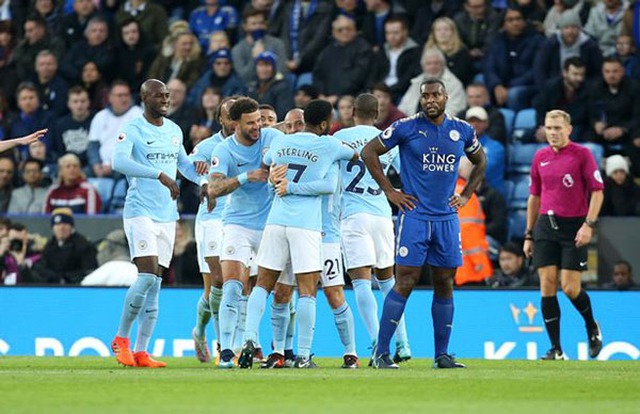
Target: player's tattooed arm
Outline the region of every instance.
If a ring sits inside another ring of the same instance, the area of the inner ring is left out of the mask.
[[[228,194],[240,187],[240,183],[238,177],[229,178],[222,174],[218,173],[214,173],[209,176],[208,181],[208,188],[207,188],[209,199],[213,198],[214,199]]]

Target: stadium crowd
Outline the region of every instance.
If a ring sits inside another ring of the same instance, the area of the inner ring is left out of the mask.
[[[353,125],[353,98],[361,92],[371,91],[379,101],[378,129],[419,110],[420,83],[428,77],[442,79],[448,90],[447,112],[468,121],[474,128],[489,158],[485,179],[478,191],[478,208],[467,212],[469,235],[493,261],[474,282],[492,286],[535,285],[521,251],[530,165],[535,151],[545,144],[543,118],[548,109],[563,109],[572,116],[574,141],[588,145],[606,176],[603,216],[640,216],[640,53],[640,2],[616,0],[334,0],[132,0],[0,1],[0,139],[23,136],[43,127],[49,129],[45,139],[0,154],[0,214],[51,214],[67,221],[68,215],[116,213],[122,210],[127,181],[110,167],[117,133],[123,125],[143,112],[137,94],[144,79],[157,78],[168,84],[172,97],[169,117],[181,127],[187,152],[220,129],[215,111],[223,98],[234,94],[250,96],[265,106],[275,125],[285,130],[284,116],[291,108],[303,108],[310,99],[322,98],[334,105],[337,117],[331,133]],[[198,206],[197,187],[183,179],[180,212],[194,215]],[[7,223],[8,234],[0,240],[5,269],[13,240],[8,233],[26,230]],[[193,247],[188,230],[175,255],[190,255]],[[23,261],[39,253],[21,251]],[[59,283],[41,275],[35,281]],[[198,276],[181,276],[176,271],[177,282]],[[480,234],[472,224],[481,218]],[[62,283],[78,283],[75,275]],[[31,276],[11,280],[27,282]],[[61,215],[59,207],[72,210]]]

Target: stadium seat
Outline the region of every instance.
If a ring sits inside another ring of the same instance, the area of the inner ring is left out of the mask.
[[[527,204],[527,200],[529,196],[529,185],[528,181],[519,181],[514,187],[512,195],[508,202],[508,207],[513,210],[526,208]]]
[[[117,213],[121,211],[124,206],[124,203],[126,196],[128,185],[128,181],[124,178],[120,178],[115,182],[109,206],[108,213]]]
[[[507,173],[528,174],[531,169],[531,164],[534,156],[537,150],[543,146],[539,144],[527,144],[515,143],[509,147]]]
[[[512,197],[515,186],[514,182],[509,180],[505,180],[504,183],[505,194],[504,192],[505,199],[508,203]]]
[[[515,112],[511,109],[507,108],[499,108],[499,110],[502,114],[504,118],[506,130],[506,136],[510,139],[512,136],[513,132],[513,128],[515,116]]]
[[[94,177],[88,179],[88,181],[97,191],[101,199],[103,208],[103,212],[107,211],[110,201],[114,186],[115,181],[111,178],[92,178]]]
[[[587,142],[587,143],[580,144],[588,148],[589,148],[595,159],[597,166],[601,169],[603,169],[603,161],[604,151],[603,147],[599,144]]]
[[[523,239],[526,228],[526,210],[521,209],[511,212],[509,216],[509,221],[508,240]]]
[[[518,111],[515,117],[513,128],[513,133],[512,138],[513,142],[531,142],[537,126],[536,111],[532,107]]]

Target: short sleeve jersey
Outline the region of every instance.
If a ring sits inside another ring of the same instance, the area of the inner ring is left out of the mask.
[[[220,131],[212,136],[202,141],[196,145],[189,156],[190,161],[195,162],[205,162],[211,166],[213,149],[221,142],[225,139]],[[196,221],[220,220],[228,198],[228,196],[217,197],[215,208],[209,213],[206,199],[199,206],[196,217]]]
[[[272,143],[284,137],[283,133],[273,128],[262,128],[259,139],[252,146],[246,146],[239,143],[234,134],[220,143],[213,150],[211,163],[210,174],[219,173],[230,178],[262,167],[262,156],[267,152]],[[239,225],[254,230],[264,230],[272,199],[272,194],[266,182],[247,182],[231,193],[222,216],[223,223]]]
[[[398,146],[402,171],[400,175],[404,192],[418,198],[415,210],[407,212],[407,217],[433,221],[449,220],[458,216],[456,210],[449,206],[449,199],[454,194],[460,157],[465,153],[470,154],[479,150],[481,146],[472,126],[466,122],[446,113],[440,126],[429,121],[423,111],[412,116],[397,121],[379,135],[380,141],[388,150]]]
[[[326,194],[322,196],[322,231],[323,243],[340,243],[341,240],[340,235],[341,200],[341,187],[339,182],[333,194]],[[339,174],[339,163],[334,163],[330,168],[329,174]]]
[[[585,217],[588,211],[589,199],[589,194],[594,191],[603,190],[604,186],[602,177],[594,158],[589,149],[578,144],[571,142],[557,152],[550,147],[546,147],[537,151],[532,161],[531,174],[530,194],[540,197],[540,214],[547,214],[551,209],[557,217],[570,218]]]
[[[319,136],[305,131],[285,136],[285,137],[274,142],[264,158],[264,163],[268,165],[274,163],[278,165],[288,164],[287,180],[297,183],[307,183],[319,180],[325,177],[333,163],[340,160],[353,158],[354,151],[337,139],[329,136]],[[281,225],[318,231],[322,231],[322,198],[320,194],[316,196],[290,194],[283,197],[276,197],[268,217],[267,224]]]
[[[341,181],[343,190],[341,212],[341,220],[360,212],[385,217],[391,217],[392,213],[388,200],[377,183],[370,174],[362,160],[355,161],[341,161]],[[369,141],[379,135],[381,131],[373,126],[359,125],[353,127],[342,129],[335,133],[334,136],[350,146],[360,154],[362,149]],[[380,159],[385,175],[392,165],[400,173],[400,164],[397,147],[379,157]]]

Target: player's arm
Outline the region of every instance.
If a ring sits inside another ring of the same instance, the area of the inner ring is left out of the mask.
[[[404,193],[400,190],[395,189],[388,178],[385,174],[381,163],[379,157],[391,149],[383,145],[380,139],[371,139],[365,146],[361,152],[362,159],[371,175],[384,192],[389,201],[398,207],[403,213],[407,210],[413,210],[418,200],[413,196]],[[387,133],[385,131],[383,135]]]
[[[46,129],[42,129],[23,137],[16,138],[8,140],[0,141],[0,153],[20,145],[27,145],[38,140],[44,136],[48,130]]]
[[[286,182],[286,178],[275,185],[276,193],[280,196],[287,194],[291,194],[307,196],[312,196],[333,194],[337,188],[339,176],[339,164],[334,162],[327,173],[324,178],[310,182],[304,183]]]
[[[540,205],[540,196],[536,195],[530,194],[527,201],[526,224],[526,228],[524,236],[524,240],[523,251],[526,257],[529,258],[533,255],[533,229],[537,220],[539,215]]]
[[[202,186],[207,184],[207,180],[206,176],[202,176],[197,172],[196,167],[194,163],[186,153],[185,147],[181,145],[179,150],[177,163],[177,167],[181,174],[186,178],[197,185]]]
[[[249,182],[266,182],[268,175],[268,170],[261,168],[243,173],[235,177],[230,178],[220,173],[214,173],[209,176],[208,181],[208,191],[209,197],[217,198],[231,193],[243,185]]]
[[[604,199],[604,195],[603,191],[604,187],[602,177],[594,157],[588,150],[585,150],[584,161],[582,164],[582,175],[587,183],[588,189],[591,194],[587,215],[583,224],[578,231],[574,240],[577,247],[581,247],[588,244],[591,240]]]
[[[467,153],[467,157],[473,165],[469,178],[465,186],[462,190],[460,194],[454,194],[450,199],[450,206],[457,208],[463,207],[469,200],[480,184],[485,174],[487,160],[486,159],[486,155],[482,147],[478,146],[472,153]]]

